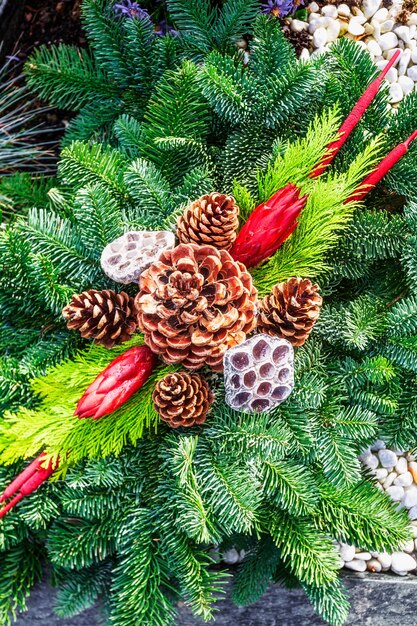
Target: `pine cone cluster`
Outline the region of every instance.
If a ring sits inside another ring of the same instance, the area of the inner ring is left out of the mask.
[[[223,356],[227,349],[244,341],[247,333],[251,332],[256,324],[256,314],[257,291],[253,284],[251,276],[242,264],[233,260],[228,252],[207,245],[181,244],[172,250],[164,251],[157,262],[144,271],[140,279],[140,291],[135,300],[140,330],[144,333],[145,341],[152,351],[160,355],[166,363],[181,363],[189,369],[196,370],[207,364],[216,371],[223,370]]]
[[[205,244],[211,245],[218,249],[223,249],[227,250],[231,248],[236,238],[236,233],[239,223],[238,217],[239,213],[239,209],[233,197],[218,193],[211,193],[201,197],[186,208],[183,215],[178,218],[177,227],[177,237],[181,243],[192,243],[204,245]]]
[[[319,287],[307,279],[292,278],[287,281],[273,286],[272,293],[261,299],[258,320],[258,329],[262,332],[287,339],[292,345],[297,347],[304,344],[319,316],[323,298],[318,293]]]
[[[67,322],[67,327],[72,330],[78,330],[83,338],[92,339],[108,348],[129,340],[137,328],[137,313],[135,307],[134,299],[124,292],[118,293],[111,290],[97,290],[92,289],[73,296],[71,302],[64,308],[62,313]]]
[[[190,427],[196,424],[201,424],[205,422],[208,412],[213,400],[213,396],[205,379],[197,374],[190,374],[183,372],[168,374],[157,383],[152,396],[155,408],[162,420],[168,423],[172,428],[185,427]]]

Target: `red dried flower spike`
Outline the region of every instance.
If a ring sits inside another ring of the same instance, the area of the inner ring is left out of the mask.
[[[289,184],[277,192],[266,202],[256,207],[240,231],[235,242],[230,251],[231,256],[237,261],[241,262],[247,267],[253,267],[272,255],[290,235],[297,226],[297,219],[307,200],[307,196],[300,197],[300,191],[294,184]]]
[[[338,132],[338,138],[328,145],[326,153],[324,157],[317,167],[311,172],[310,177],[314,178],[322,174],[325,169],[329,165],[354,129],[378,92],[382,82],[389,70],[395,63],[402,51],[398,49],[376,79],[372,82],[359,99],[350,113],[343,123]]]
[[[51,458],[45,465],[48,456],[43,452],[15,478],[6,489],[0,498],[0,503],[12,498],[12,500],[0,510],[0,518],[4,517],[20,500],[32,493],[51,476],[58,466],[58,463],[54,464]]]
[[[97,419],[112,413],[126,402],[145,382],[152,372],[156,364],[157,358],[147,346],[135,346],[125,352],[110,363],[104,371],[100,373],[94,381],[87,389],[78,403],[74,414],[80,418],[89,418]]]

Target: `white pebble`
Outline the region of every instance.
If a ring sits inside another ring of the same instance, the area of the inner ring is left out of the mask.
[[[411,520],[417,520],[417,506],[413,506],[409,511],[409,516]],[[416,535],[417,537],[417,532]]]
[[[366,562],[361,560],[353,560],[349,562],[345,562],[345,567],[354,571],[361,572],[367,571],[366,570]]]
[[[390,83],[396,83],[398,80],[398,71],[395,67],[391,67],[386,74],[385,79]]]
[[[339,37],[340,31],[340,22],[336,20],[333,20],[329,25],[326,30],[327,30],[328,41],[330,42],[334,41]]]
[[[339,16],[345,17],[349,17],[351,15],[351,11],[349,6],[343,3],[337,7],[337,9]]]
[[[409,16],[408,23],[410,25],[417,25],[417,13],[413,13]]]
[[[396,54],[398,50],[402,50],[401,49],[397,47],[390,50],[385,51],[384,54],[384,58],[388,59],[386,60],[391,60],[392,57]],[[397,58],[394,63],[393,67],[395,67],[399,62],[399,58]]]
[[[374,35],[375,39],[378,39],[380,37],[381,31],[381,26],[379,22],[377,20],[373,19],[371,21],[371,25],[374,30]]]
[[[379,8],[381,3],[380,0],[363,0],[362,5],[362,10],[366,18],[370,18],[377,12]]]
[[[398,485],[404,487],[408,487],[412,485],[413,481],[413,479],[411,473],[407,471],[403,474],[398,475],[393,484]],[[412,83],[411,91],[413,87],[413,81],[407,77],[402,76],[399,80],[405,94],[409,92],[406,92],[402,83],[405,80],[411,81],[409,82]]]
[[[405,507],[409,509],[417,505],[417,486],[412,486],[407,489],[403,498],[402,502]]]
[[[320,8],[318,4],[317,3],[313,1],[308,5],[308,9],[314,13],[315,13],[319,12]]]
[[[308,31],[312,36],[319,27],[320,29],[320,25],[318,20],[314,20],[309,23]]]
[[[383,569],[389,569],[391,566],[392,560],[392,556],[386,552],[382,552],[377,557],[382,566]]]
[[[398,72],[400,76],[405,75],[406,71],[411,59],[411,50],[405,49],[401,54],[398,65]],[[407,461],[405,457],[401,457],[399,462],[401,461],[400,467],[407,467]],[[402,471],[398,473],[403,473]]]
[[[407,76],[400,76],[398,80],[398,82],[400,85],[402,89],[405,96],[412,92],[414,88],[414,81],[410,78]],[[407,486],[411,485],[412,479],[412,477],[410,473],[411,482],[407,483],[406,487]],[[403,474],[399,476],[405,476],[405,474]]]
[[[414,551],[414,543],[413,539],[411,539],[405,543],[402,547],[402,550],[405,552],[410,554],[411,553]]]
[[[348,30],[348,32],[353,35],[355,36],[359,36],[365,33],[365,30],[362,24],[354,17],[349,21]]]
[[[376,11],[374,15],[373,14],[373,18],[381,23],[385,21],[388,18],[389,14],[388,9],[387,9],[384,7]]]
[[[300,55],[300,59],[303,60],[308,60],[310,57],[310,53],[308,49],[309,48],[303,48]]]
[[[398,502],[401,501],[404,496],[404,488],[401,486],[394,486],[394,485],[387,488],[386,492],[391,498],[394,502]]]
[[[294,18],[291,22],[290,27],[292,31],[297,32],[301,32],[308,29],[308,23],[301,20],[295,19]]]
[[[413,521],[412,520],[411,527],[412,535],[414,539],[417,539],[417,522]]]
[[[417,82],[417,65],[415,66],[409,67],[407,71],[407,76],[408,76],[415,82]]]
[[[375,477],[380,481],[384,480],[388,475],[388,472],[386,468],[377,468],[375,472]]]
[[[380,29],[381,34],[391,33],[392,30],[394,26],[395,22],[393,19],[389,19],[387,20],[381,24]]]
[[[365,23],[364,25],[365,33],[368,35],[373,35],[375,31],[374,25],[373,27],[372,24],[368,23]]]
[[[383,484],[384,489],[388,489],[393,483],[397,476],[398,475],[394,472],[390,472],[392,473],[389,473]]]
[[[382,568],[382,566],[380,562],[375,558],[367,562],[367,570],[369,571],[378,573],[381,572]]]
[[[395,32],[398,37],[403,41],[406,43],[409,43],[411,41],[409,27],[405,25],[400,25],[395,28]]]
[[[403,457],[399,457],[398,461],[395,467],[395,471],[399,474],[403,474],[403,473],[407,472],[408,467],[407,460]]]
[[[327,42],[328,40],[327,32],[325,28],[324,27],[320,27],[315,30],[315,31],[313,35],[313,44],[315,48],[320,48],[324,46]]]
[[[374,470],[378,467],[379,461],[377,456],[371,453],[362,456],[361,459],[364,464],[365,465],[369,468]]]
[[[417,568],[417,563],[413,557],[403,552],[392,552],[392,562],[391,567],[395,573],[412,571]]]
[[[355,555],[355,547],[347,544],[342,544],[340,550],[340,555],[343,560],[343,561],[348,562],[352,561],[354,559]]]
[[[389,50],[398,46],[398,39],[394,32],[386,32],[385,33],[380,35],[378,42],[380,46],[382,51]],[[381,32],[383,32],[382,29]]]
[[[376,40],[372,39],[367,43],[368,52],[369,51],[373,56],[377,57],[382,55],[382,51],[379,45]],[[372,449],[376,451],[374,447]]]
[[[373,557],[372,556],[369,552],[358,552],[354,555],[356,559],[368,561],[369,560]]]
[[[325,16],[329,17],[333,19],[337,18],[338,14],[338,11],[335,5],[327,5],[322,8],[321,13]]]
[[[235,564],[239,562],[240,558],[239,554],[236,549],[232,548],[233,549],[228,550],[223,553],[223,561],[228,564]]]
[[[387,449],[383,449],[378,452],[378,456],[381,464],[384,468],[393,467],[397,464],[398,460],[397,455],[391,450]]]

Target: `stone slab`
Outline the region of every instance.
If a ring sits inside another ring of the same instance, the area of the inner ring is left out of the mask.
[[[346,626],[416,626],[417,585],[417,577],[411,576],[402,578],[392,575],[364,575],[348,574],[343,577],[350,594],[352,609]],[[227,599],[218,602],[218,611],[215,622],[210,622],[218,626],[321,626],[325,623],[316,616],[301,590],[290,590],[274,585],[261,600],[249,607],[237,607]],[[19,616],[16,622],[16,626],[104,626],[99,610],[92,609],[79,616],[69,619],[58,619],[53,612],[54,591],[45,583],[35,589],[28,602],[29,611]],[[202,622],[194,618],[185,607],[180,607],[180,615],[176,626],[201,626]]]

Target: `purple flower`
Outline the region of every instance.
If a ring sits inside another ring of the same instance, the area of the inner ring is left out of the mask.
[[[164,19],[159,22],[155,33],[158,36],[170,35],[174,37],[178,35],[178,31],[174,29],[174,27],[168,24],[166,20]]]
[[[139,19],[149,19],[150,16],[146,10],[140,7],[138,3],[131,0],[123,0],[113,6],[115,12],[122,16],[126,16],[132,19],[136,18]]]
[[[276,17],[284,17],[292,13],[302,4],[304,0],[268,0],[262,3],[262,12],[273,15]]]

